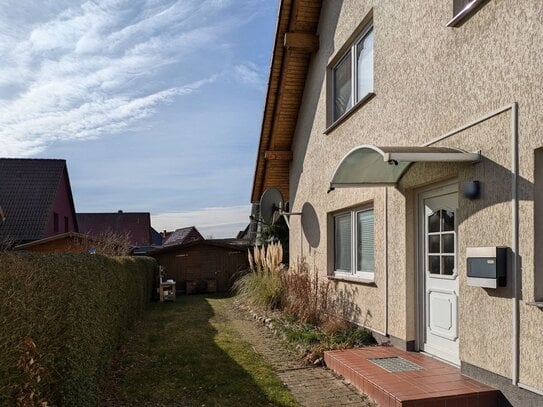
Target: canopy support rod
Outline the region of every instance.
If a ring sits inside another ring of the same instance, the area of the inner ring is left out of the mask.
[[[485,121],[510,110],[511,114],[511,177],[512,187],[511,185],[512,233],[511,239],[512,259],[511,271],[512,277],[512,289],[513,293],[512,304],[512,355],[511,380],[513,385],[519,386],[519,370],[520,365],[519,356],[520,351],[519,346],[519,294],[518,289],[519,267],[519,221],[518,182],[518,102],[504,106],[466,124],[422,145],[424,147],[429,146],[477,125]]]
[[[454,135],[466,130],[500,114],[512,109],[512,104],[508,105],[493,111],[481,117],[458,128],[451,131],[432,140],[421,145],[423,147],[429,146],[434,144]]]

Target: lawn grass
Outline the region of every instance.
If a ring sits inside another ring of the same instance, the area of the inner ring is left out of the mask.
[[[174,406],[298,406],[297,402],[266,361],[250,347],[230,325],[228,310],[233,299],[219,296],[209,297],[199,295],[178,297],[175,303],[153,303],[132,335],[134,339],[126,346],[117,367],[121,373],[113,385],[106,386],[105,398],[111,400],[103,405]]]

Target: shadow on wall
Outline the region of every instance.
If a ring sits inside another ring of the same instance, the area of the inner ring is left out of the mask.
[[[307,241],[311,248],[317,248],[320,243],[320,226],[317,213],[311,203],[305,202],[302,208],[301,222],[303,231]]]
[[[481,180],[481,186],[480,199],[469,200],[462,195],[463,184],[459,186],[460,190],[459,199],[459,225],[471,221],[470,230],[475,230],[477,226],[483,228],[488,227],[492,229],[497,225],[474,225],[477,214],[481,211],[503,203],[511,203],[512,195],[511,187],[512,174],[511,170],[487,158],[483,157],[480,163],[474,165],[469,174],[470,179],[463,180]],[[518,189],[518,201],[534,201],[534,184],[525,178],[519,176],[517,181]],[[488,295],[493,297],[510,298],[514,296],[512,280],[509,273],[506,286],[494,290],[490,289],[485,290]],[[522,259],[519,254],[518,261],[518,276],[517,283],[519,300],[523,298],[523,292],[522,288],[523,274]],[[489,221],[498,221],[505,224],[511,224],[511,211],[509,207],[506,212],[506,218],[501,220],[488,217]],[[505,237],[505,241],[496,242],[496,245],[512,246],[510,231]],[[467,245],[472,246],[480,245],[478,236],[470,236]],[[543,281],[536,275],[534,283],[537,291],[537,286],[543,285]],[[538,262],[537,250],[534,251],[536,264],[541,265],[541,257]],[[519,223],[525,222],[529,219],[519,218]],[[512,251],[508,258],[512,260]],[[537,244],[535,238],[532,244]]]
[[[365,326],[367,325],[367,314],[365,317],[364,321],[361,321],[362,313],[362,309],[355,303],[355,298],[358,293],[358,287],[354,286],[350,286],[343,284],[343,289],[338,289],[339,282],[334,282],[334,286],[335,296],[333,306],[336,313],[346,320],[361,323]]]
[[[406,191],[406,184],[411,189],[435,183],[435,174],[443,174],[444,178],[459,177],[459,195],[458,226],[467,223],[470,230],[483,230],[480,234],[463,235],[468,247],[487,246],[494,245],[512,247],[510,232],[500,237],[500,233],[490,236],[486,230],[496,230],[496,222],[506,225],[511,225],[511,211],[509,207],[505,212],[495,212],[493,216],[478,217],[478,213],[498,205],[511,202],[512,196],[512,174],[511,170],[483,156],[480,162],[468,166],[454,163],[416,163],[411,166],[400,182],[400,190]],[[543,266],[543,253],[537,250],[537,243],[542,241],[543,235],[543,219],[538,220],[537,211],[538,203],[535,199],[535,226],[534,253],[535,268]],[[528,179],[518,176],[518,201],[534,201],[534,191],[538,187]],[[480,180],[480,197],[472,200],[464,197],[462,192],[464,181]],[[513,293],[510,275],[508,275],[507,286],[494,289],[485,290],[489,296],[505,298],[513,298]],[[536,273],[534,282],[536,299],[539,291],[543,297],[543,276]],[[522,276],[523,270],[521,257],[519,255],[519,265],[518,288],[519,298],[522,299]],[[495,223],[488,225],[476,225],[477,220],[482,221],[490,221]],[[529,220],[519,218],[520,224]],[[501,213],[505,213],[505,217],[496,217]],[[538,239],[538,228],[540,228],[539,237]],[[543,206],[543,202],[538,204]]]
[[[309,140],[312,135],[312,127],[320,121],[315,120],[316,111],[318,106],[322,85],[325,80],[325,71],[321,68],[327,65],[330,57],[336,52],[333,41],[322,42],[321,39],[319,46],[319,50],[312,57],[306,81],[306,85],[301,105],[299,110],[297,130],[293,141],[292,148],[295,157],[291,164],[290,175],[289,198],[291,202],[291,208],[295,208],[295,201],[307,151]],[[337,25],[343,4],[343,0],[334,0],[336,1],[323,2],[321,14],[321,21],[326,21],[326,25],[319,25],[319,38],[333,38]]]

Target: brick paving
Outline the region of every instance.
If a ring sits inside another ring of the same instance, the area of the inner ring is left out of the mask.
[[[361,394],[353,387],[343,382],[341,378],[333,374],[330,370],[305,364],[295,352],[287,348],[283,342],[261,323],[253,319],[248,312],[240,309],[232,305],[231,312],[229,318],[232,326],[238,331],[245,341],[249,342],[255,351],[264,356],[275,369],[282,380],[302,406],[313,407],[333,407],[352,406],[371,407],[375,406],[367,397]]]

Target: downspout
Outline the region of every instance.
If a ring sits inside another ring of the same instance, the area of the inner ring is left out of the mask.
[[[518,103],[515,102],[510,105],[505,106],[489,113],[465,125],[422,145],[423,146],[429,146],[461,132],[509,110],[511,110],[511,171],[512,175],[511,202],[511,214],[512,224],[511,247],[512,252],[511,267],[511,284],[513,292],[512,301],[512,359],[511,376],[512,384],[516,386],[525,387],[524,385],[519,384],[519,367],[520,363],[519,358],[519,335],[520,331],[519,322],[519,299],[518,286],[519,264],[518,249],[519,251],[519,221],[518,217],[519,213],[518,192]]]
[[[384,206],[383,210],[384,228],[384,246],[383,250],[384,264],[384,314],[384,333],[387,338],[389,334],[388,329],[389,324],[388,307],[388,191],[387,187],[384,187]]]
[[[512,384],[516,386],[519,381],[519,320],[518,272],[519,264],[518,258],[519,238],[519,221],[518,217],[519,213],[518,192],[518,105],[515,101],[512,105],[511,135],[512,151],[511,159],[512,175],[512,199],[511,203],[512,209],[512,286],[513,293],[512,304]]]

